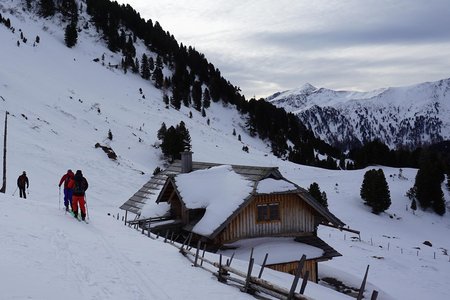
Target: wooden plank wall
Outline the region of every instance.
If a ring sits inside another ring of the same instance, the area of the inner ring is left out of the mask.
[[[258,195],[238,214],[222,232],[218,238],[219,244],[228,243],[245,238],[273,236],[297,236],[303,233],[311,233],[315,231],[315,216],[313,211],[297,194],[274,194],[270,195]],[[280,221],[262,222],[257,222],[257,205],[268,203],[279,203],[280,215]]]
[[[309,275],[308,280],[310,281],[317,282],[318,279],[317,274],[317,264],[316,260],[307,260],[304,265],[303,268],[302,272],[302,276],[307,272],[305,271],[309,271]],[[277,271],[288,273],[295,275],[298,266],[298,262],[293,262],[289,263],[274,265],[268,265],[267,267]]]

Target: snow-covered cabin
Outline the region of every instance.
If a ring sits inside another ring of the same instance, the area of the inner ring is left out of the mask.
[[[283,177],[277,167],[262,167],[235,165],[226,165],[192,161],[192,153],[184,152],[181,161],[175,161],[169,167],[153,177],[120,208],[137,215],[135,220],[142,220],[141,226],[150,226],[152,231],[165,235],[167,231],[185,234],[192,234],[192,244],[200,240],[208,245],[208,249],[231,255],[230,251],[235,253],[236,258],[248,259],[252,248],[256,263],[263,263],[256,257],[269,253],[266,266],[280,271],[292,273],[296,270],[300,257],[306,253],[307,259],[303,272],[309,271],[309,278],[317,282],[317,262],[341,255],[317,236],[317,225],[324,224],[340,228],[345,224],[319,203],[304,189]]]

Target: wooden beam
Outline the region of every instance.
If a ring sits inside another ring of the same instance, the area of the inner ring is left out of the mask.
[[[320,225],[322,225],[333,228],[337,229],[341,231],[345,231],[357,234],[359,235],[360,233],[360,231],[354,229],[342,227],[338,227],[330,224],[328,223],[322,223],[324,222],[320,223]]]
[[[268,256],[268,252],[267,254],[266,252],[265,257],[261,266],[260,272],[259,273],[258,278],[261,278],[262,277],[263,271],[265,267],[267,260]]]
[[[366,283],[369,269],[369,264],[366,269],[365,275],[364,277],[360,288],[359,291],[357,298],[357,300],[362,300],[363,296],[363,295],[365,288]]]
[[[7,115],[9,114],[7,110],[5,113],[5,118],[4,137],[3,158],[3,182],[2,186],[0,190],[1,193],[5,193],[6,191],[6,162],[7,144]]]
[[[309,271],[306,271],[304,276],[303,279],[303,280],[300,291],[299,293],[303,295],[306,287],[309,275]]]
[[[288,299],[293,299],[294,294],[303,268],[304,263],[306,259],[306,255],[303,254],[298,264],[297,270],[295,276],[290,290],[288,295]]]

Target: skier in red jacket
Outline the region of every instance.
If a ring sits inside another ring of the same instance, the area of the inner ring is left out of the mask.
[[[64,182],[64,204],[67,212],[68,210],[69,212],[69,202],[71,207],[72,207],[72,198],[73,192],[74,180],[73,182],[74,175],[71,169],[69,169],[66,174],[63,175],[59,183],[59,189]]]

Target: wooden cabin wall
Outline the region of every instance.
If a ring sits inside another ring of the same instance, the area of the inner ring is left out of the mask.
[[[296,194],[275,194],[271,195],[257,195],[229,224],[218,236],[216,242],[220,244],[230,243],[240,239],[257,237],[278,236],[298,236],[304,233],[314,233],[317,225],[316,217],[312,208],[307,204]],[[257,222],[257,204],[279,203],[280,221],[261,222]]]
[[[302,278],[306,272],[307,271],[309,271],[309,275],[308,280],[317,283],[318,279],[317,270],[317,261],[315,260],[307,260],[304,265],[303,267],[302,274]],[[293,262],[281,264],[273,265],[268,265],[267,267],[277,271],[283,272],[295,275],[298,265],[298,260],[297,262]]]
[[[175,192],[175,191],[172,185],[169,185],[166,190],[164,196],[164,200],[169,202],[170,206],[170,210],[171,214],[174,219],[181,219],[183,215],[183,208],[180,200]]]

